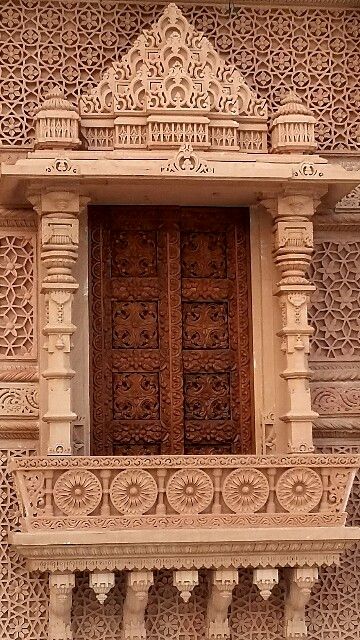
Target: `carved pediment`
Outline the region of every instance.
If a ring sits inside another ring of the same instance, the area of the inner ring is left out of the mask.
[[[267,111],[265,101],[257,98],[237,69],[223,61],[208,39],[192,27],[175,4],[169,4],[153,28],[145,31],[139,36],[130,50],[119,63],[113,63],[97,86],[80,100],[80,110],[82,131],[90,148],[124,148],[131,147],[154,148],[177,148],[182,144],[190,143],[195,147],[252,151],[266,151]]]

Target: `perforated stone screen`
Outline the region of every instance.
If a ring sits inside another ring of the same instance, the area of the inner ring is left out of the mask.
[[[231,5],[180,5],[185,15],[198,30],[203,30],[221,54],[241,71],[253,89],[268,100],[271,113],[289,86],[293,87],[318,117],[317,138],[320,150],[360,150],[360,11],[336,9],[241,7]],[[0,56],[1,66],[0,89],[1,93],[0,138],[2,144],[19,146],[30,143],[34,110],[51,83],[62,87],[69,98],[76,99],[97,83],[105,69],[129,49],[135,37],[157,19],[164,8],[163,4],[126,4],[113,0],[95,0],[86,2],[77,0],[3,0],[0,7]]]

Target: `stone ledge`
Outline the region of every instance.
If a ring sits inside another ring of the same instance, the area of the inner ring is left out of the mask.
[[[118,570],[146,569],[150,570],[164,568],[170,569],[247,567],[270,566],[296,567],[338,564],[342,553],[360,538],[360,528],[332,527],[310,527],[305,530],[300,528],[266,529],[244,529],[236,531],[194,530],[158,531],[146,531],[146,543],[142,531],[126,531],[126,540],[122,532],[86,532],[86,542],[82,531],[49,533],[13,533],[10,540],[20,554],[27,558],[29,570],[51,571]]]

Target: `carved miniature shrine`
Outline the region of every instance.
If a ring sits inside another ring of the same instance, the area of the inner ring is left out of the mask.
[[[0,582],[6,604],[0,618],[1,639],[8,640],[252,640],[286,638],[290,640],[356,640],[359,621],[358,598],[359,485],[360,449],[359,420],[360,145],[356,87],[360,81],[358,46],[360,15],[357,9],[276,8],[215,5],[129,5],[98,0],[78,3],[12,0],[1,14],[4,29],[20,29],[6,53],[10,65],[20,65],[20,42],[24,41],[24,105],[13,113],[9,105],[20,98],[19,82],[5,76],[0,179],[0,435],[3,451],[4,570]],[[35,87],[41,74],[32,59],[48,60],[48,78]],[[348,102],[342,106],[340,92],[348,82]]]

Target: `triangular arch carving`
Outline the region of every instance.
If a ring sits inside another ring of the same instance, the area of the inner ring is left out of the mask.
[[[225,63],[208,39],[194,29],[175,4],[169,4],[155,25],[139,36],[130,50],[119,63],[113,63],[97,86],[80,100],[81,128],[89,148],[178,148],[182,143],[205,149],[238,150],[249,152],[266,152],[267,122],[267,108],[264,100],[258,99],[237,69]]]

